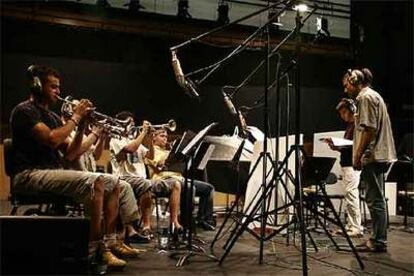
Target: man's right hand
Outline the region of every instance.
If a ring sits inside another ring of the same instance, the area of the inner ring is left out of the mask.
[[[148,121],[144,120],[142,124],[142,132],[145,132],[143,133],[148,134],[150,132],[151,128],[151,123]]]
[[[73,115],[72,118],[73,119],[78,122],[87,117],[94,108],[92,102],[86,99],[82,99],[79,103],[74,109]]]

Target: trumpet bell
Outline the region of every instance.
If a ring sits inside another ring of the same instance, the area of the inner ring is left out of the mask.
[[[166,124],[166,128],[167,128],[172,132],[174,132],[176,130],[177,126],[176,122],[174,121],[176,120],[171,119],[170,121],[169,119],[167,126]]]

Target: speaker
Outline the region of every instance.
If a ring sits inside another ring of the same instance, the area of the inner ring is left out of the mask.
[[[87,273],[88,242],[89,230],[89,220],[85,218],[57,217],[51,217],[35,216],[31,217],[17,216],[0,216],[1,258],[1,266],[0,271],[2,275],[15,274],[83,274]]]

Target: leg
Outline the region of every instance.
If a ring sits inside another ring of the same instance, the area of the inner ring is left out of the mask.
[[[141,212],[142,215],[143,229],[150,229],[151,227],[151,212],[152,202],[151,193],[149,192],[145,192],[147,193],[142,194],[139,200],[139,205]]]
[[[358,189],[360,172],[356,171],[351,167],[344,167],[342,168],[345,190],[345,197],[347,212],[348,213],[347,220],[348,220],[347,227],[351,233],[360,234],[362,229],[361,228],[361,212],[359,206],[360,206],[359,191]]]
[[[371,240],[375,246],[385,247],[387,240],[387,220],[385,203],[385,197],[383,193],[384,183],[383,177],[384,169],[385,164],[379,163],[370,163],[363,167],[361,177],[364,181],[366,185],[366,202],[368,206],[370,212],[373,225],[373,231]]]
[[[171,186],[170,203],[170,207],[171,223],[174,224],[175,228],[180,228],[182,227],[179,222],[178,217],[179,210],[180,206],[181,183],[175,180]]]
[[[90,241],[97,241],[101,239],[101,224],[103,207],[104,199],[104,186],[103,179],[100,177],[95,180],[92,189],[90,208]]]
[[[101,239],[101,216],[103,208],[104,191],[112,189],[107,183],[106,178],[101,174],[97,174],[79,171],[67,170],[27,170],[17,174],[14,178],[14,190],[31,193],[46,193],[69,197],[78,202],[84,203],[87,208],[90,209],[91,222],[90,231],[90,240],[95,241]]]
[[[108,193],[108,195],[105,202],[105,215],[106,229],[106,233],[111,234],[115,233],[116,232],[117,220],[119,212],[119,204],[120,186],[116,185],[112,191]]]
[[[204,221],[210,223],[213,221],[213,206],[214,188],[211,184],[204,182],[196,180],[194,180],[195,192],[196,196],[200,198],[198,214],[198,219],[202,221]]]
[[[152,205],[151,196],[151,181],[140,177],[126,176],[121,178],[123,180],[119,183],[124,184],[124,194],[121,189],[120,202],[121,202],[120,209],[121,220],[126,229],[130,242],[136,241],[146,243],[150,241],[150,237],[147,235],[142,235],[137,233],[132,224],[139,219],[138,209],[141,209],[142,220],[144,223],[144,228],[149,231],[150,229],[151,203]],[[138,199],[138,204],[136,199],[136,198]]]

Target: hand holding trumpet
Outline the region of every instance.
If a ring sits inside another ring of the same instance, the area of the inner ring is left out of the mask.
[[[78,104],[76,104],[73,108],[73,114],[71,118],[76,123],[78,124],[90,115],[91,111],[93,111],[94,110],[92,102],[86,99],[81,99]]]

